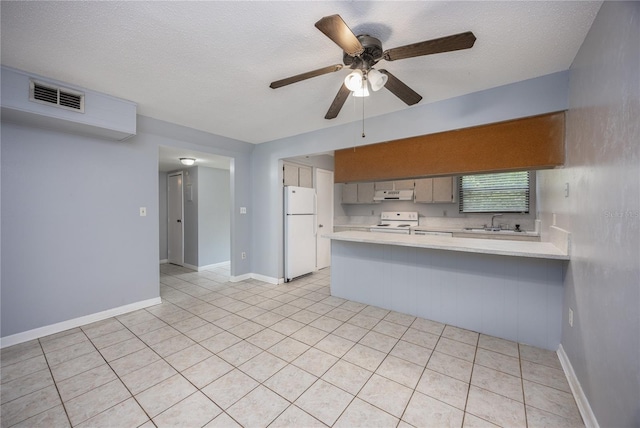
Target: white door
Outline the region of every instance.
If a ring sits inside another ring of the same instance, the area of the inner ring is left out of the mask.
[[[184,234],[183,213],[183,176],[181,172],[180,173],[169,175],[168,180],[168,262],[182,266],[184,262],[184,245],[183,238]]]
[[[316,242],[316,268],[321,269],[330,266],[331,262],[331,240],[321,236],[333,232],[333,223],[334,209],[333,205],[334,199],[334,176],[332,171],[316,169],[317,216],[318,232]]]

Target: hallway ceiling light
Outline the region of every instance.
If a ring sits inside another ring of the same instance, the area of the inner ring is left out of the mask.
[[[189,166],[195,165],[194,164],[196,160],[193,158],[179,158],[180,162],[184,165]]]

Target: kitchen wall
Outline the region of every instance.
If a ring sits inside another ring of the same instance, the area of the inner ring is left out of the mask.
[[[429,104],[427,99],[412,108],[366,120],[366,138],[361,138],[363,124],[354,117],[354,122],[300,135],[264,143],[255,147],[252,159],[254,204],[262,209],[260,214],[252,218],[253,241],[251,262],[253,272],[275,279],[283,277],[282,220],[282,199],[281,184],[278,180],[278,163],[280,159],[288,158],[419,135],[427,134],[563,110],[567,109],[568,72],[560,72],[549,75]],[[348,109],[343,109],[342,114],[350,114]],[[354,109],[353,114],[360,112]]]
[[[640,39],[640,2],[604,2],[587,36],[570,69],[569,108],[567,119],[566,168],[539,174],[539,207],[544,226],[551,224],[555,212],[558,226],[572,232],[571,258],[565,278],[564,315],[562,345],[600,427],[640,427],[640,214],[640,51],[637,44]],[[573,328],[568,325],[568,310],[573,309]],[[569,197],[564,196],[565,183],[569,184]]]
[[[336,202],[339,206],[336,210],[336,224],[374,224],[378,222],[382,211],[415,211],[419,213],[419,221],[421,225],[437,228],[448,228],[461,229],[467,227],[480,227],[491,224],[491,214],[469,214],[459,213],[458,197],[456,194],[454,203],[438,203],[428,204],[409,201],[384,201],[373,204],[341,204],[340,196],[342,189],[341,184],[336,184],[337,192]],[[512,229],[519,223],[521,230],[535,231],[536,207],[536,173],[531,174],[530,214],[505,214],[495,219],[495,224],[499,224],[508,229]],[[453,189],[457,192],[457,178]]]
[[[7,337],[17,335],[24,338],[32,330],[159,297],[158,251],[160,247],[158,149],[162,145],[232,157],[231,202],[235,214],[241,206],[251,207],[251,155],[254,145],[156,120],[138,116],[137,135],[124,143],[2,122],[0,129],[1,177],[1,246],[2,250],[0,332],[4,344]],[[251,247],[251,214],[231,216],[232,239],[231,243],[232,275],[238,276],[250,273],[250,263],[240,259],[240,252]],[[141,206],[147,207],[147,217],[140,217],[138,211]]]

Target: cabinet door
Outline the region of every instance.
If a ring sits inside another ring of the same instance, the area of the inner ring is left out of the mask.
[[[294,165],[284,163],[283,166],[283,184],[286,186],[299,186],[298,173],[298,167]]]
[[[372,183],[358,183],[357,195],[358,203],[374,203],[375,187],[373,181]]]
[[[358,185],[354,183],[346,183],[342,185],[342,203],[353,204],[358,202],[357,198],[358,194]]]
[[[395,181],[394,184],[394,189],[397,190],[413,190],[414,188],[414,184],[415,180],[411,179],[409,180],[405,180]]]
[[[429,178],[425,178],[421,179],[415,179],[415,202],[426,203],[431,203],[433,200],[433,179]]]
[[[298,182],[300,187],[304,187],[311,188],[313,187],[312,182],[312,168],[310,167],[299,167],[298,170],[299,178]]]
[[[453,177],[439,177],[433,179],[433,202],[453,202]]]
[[[382,182],[375,182],[375,190],[394,190],[394,182],[392,181],[386,181]]]

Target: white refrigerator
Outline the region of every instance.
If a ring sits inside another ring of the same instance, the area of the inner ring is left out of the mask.
[[[316,266],[316,196],[315,189],[292,186],[284,186],[284,227],[285,233],[284,250],[285,254],[284,273],[285,282],[314,271]]]

